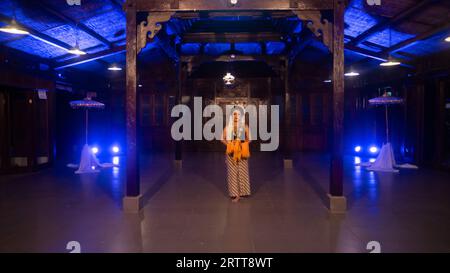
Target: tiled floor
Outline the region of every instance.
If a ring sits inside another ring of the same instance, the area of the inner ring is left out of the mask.
[[[185,154],[182,171],[173,169],[170,155],[156,155],[142,158],[142,189],[146,203],[145,209],[139,215],[125,214],[121,211],[124,177],[124,168],[105,170],[101,174],[77,176],[63,166],[33,174],[0,177],[0,252],[68,252],[65,245],[70,241],[80,241],[82,252],[368,252],[365,247],[369,241],[379,241],[383,252],[450,252],[450,174],[431,170],[408,171],[397,174],[384,174],[368,172],[353,165],[353,158],[347,158],[345,168],[345,190],[349,205],[348,214],[341,216],[330,215],[323,203],[328,186],[328,158],[322,155],[302,154],[295,160],[295,169],[283,171],[280,157],[272,154],[255,154],[250,162],[253,196],[237,204],[232,204],[227,197],[223,154],[214,153]]]

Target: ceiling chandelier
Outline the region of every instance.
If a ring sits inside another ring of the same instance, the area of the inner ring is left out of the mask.
[[[13,15],[13,17],[11,21],[8,25],[1,27],[0,26],[0,31],[3,32],[11,34],[24,35],[26,35],[31,34],[28,31],[19,26],[19,25],[16,20],[16,8],[14,4],[12,9]]]
[[[67,50],[67,52],[71,54],[80,56],[81,55],[86,55],[87,53],[81,50],[79,44],[79,35],[78,22],[76,25],[75,34],[76,40],[76,44],[74,48]]]
[[[230,85],[234,84],[235,80],[235,76],[234,76],[230,73],[228,72],[223,78],[223,79],[225,83],[225,85]]]

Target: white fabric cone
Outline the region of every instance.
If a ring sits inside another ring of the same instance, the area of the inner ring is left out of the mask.
[[[83,147],[81,155],[80,163],[78,169],[75,173],[78,174],[91,173],[95,173],[99,172],[98,168],[101,167],[99,162],[92,150],[86,143]]]
[[[400,171],[394,168],[396,165],[395,159],[392,147],[390,143],[386,143],[388,144],[384,144],[375,162],[372,163],[366,170],[373,171],[388,172],[392,172],[396,173]]]
[[[98,173],[100,170],[100,168],[106,168],[119,167],[119,165],[112,163],[100,163],[90,147],[86,144],[85,143],[82,150],[81,157],[79,165],[73,164],[67,164],[67,167],[71,168],[78,169],[75,173],[77,174],[92,173]]]

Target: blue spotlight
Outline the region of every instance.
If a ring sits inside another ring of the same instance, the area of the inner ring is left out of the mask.
[[[371,146],[369,149],[370,153],[374,154],[378,153],[379,150],[378,147],[374,146]]]
[[[361,146],[356,146],[354,149],[355,152],[357,153],[361,152],[362,148]]]
[[[91,148],[92,153],[94,154],[98,154],[99,152],[99,148],[94,146],[94,147]]]
[[[112,148],[112,152],[116,154],[120,152],[120,148],[117,146],[113,146]]]

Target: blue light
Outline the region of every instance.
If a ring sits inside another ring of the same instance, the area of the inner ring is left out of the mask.
[[[93,154],[98,154],[99,152],[99,148],[97,147],[92,147],[91,150]]]
[[[361,146],[356,146],[354,149],[355,152],[357,153],[361,152],[362,148]]]
[[[120,162],[120,158],[118,156],[114,156],[113,159],[113,164],[118,166]]]
[[[116,154],[120,152],[120,148],[117,146],[113,146],[112,148],[112,152]]]
[[[378,153],[378,149],[379,151],[378,147],[374,146],[371,146],[369,149],[369,151],[373,154],[374,154]]]

